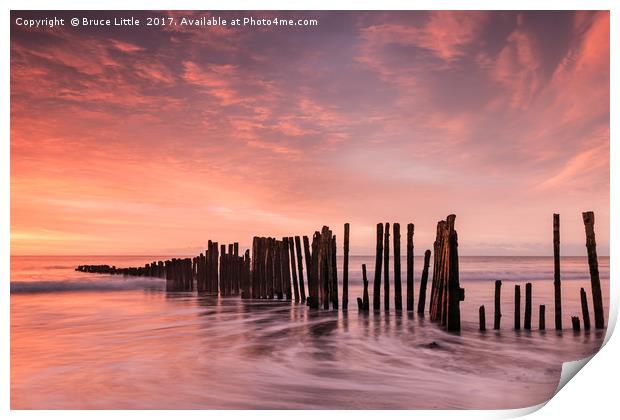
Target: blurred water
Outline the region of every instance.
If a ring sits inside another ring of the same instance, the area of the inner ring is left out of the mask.
[[[307,409],[368,408],[515,408],[537,404],[549,398],[555,390],[563,361],[580,359],[598,350],[605,331],[576,334],[569,330],[571,314],[580,316],[579,287],[591,292],[586,258],[562,258],[564,332],[553,331],[553,266],[551,258],[508,257],[461,257],[461,276],[467,299],[462,303],[463,332],[449,335],[425,318],[396,313],[358,314],[354,297],[361,296],[361,263],[367,263],[372,297],[373,257],[351,257],[349,313],[326,311],[311,312],[302,304],[199,296],[194,293],[165,293],[163,280],[73,272],[75,265],[105,263],[118,266],[137,265],[164,257],[11,257],[11,405],[13,409],[96,408],[108,409],[139,408]],[[523,306],[526,280],[533,283],[533,332],[512,331],[514,284],[521,284]],[[487,328],[491,328],[494,279],[502,279],[502,331],[478,332],[478,305],[487,305]],[[606,315],[609,296],[609,258],[599,259]],[[539,303],[547,306],[547,332],[537,331]],[[422,259],[415,259],[415,297],[417,301]]]

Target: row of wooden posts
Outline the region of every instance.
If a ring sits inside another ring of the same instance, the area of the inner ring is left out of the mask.
[[[590,274],[595,320],[595,329],[604,329],[604,317],[603,306],[594,229],[594,212],[583,212],[582,217],[584,222],[586,237],[586,244]],[[560,214],[553,214],[554,278],[554,302],[555,330],[563,330],[562,317],[560,257]],[[531,330],[532,304],[532,283],[526,283],[525,294],[525,307],[523,327],[526,330]],[[495,285],[494,320],[493,327],[496,331],[500,328],[502,314],[500,305],[502,280],[496,280]],[[515,285],[514,298],[514,330],[521,330],[521,292],[520,285]],[[590,330],[591,326],[587,295],[585,289],[581,287],[580,292],[581,311],[584,330]],[[486,330],[486,318],[484,304],[479,309],[479,329],[482,331]],[[545,305],[539,305],[539,330],[545,330]],[[581,322],[579,316],[573,315],[571,319],[573,331],[581,331]]]
[[[339,309],[339,291],[337,274],[336,237],[329,227],[325,226],[314,233],[311,243],[308,236],[284,237],[280,239],[265,237],[253,237],[251,259],[249,249],[239,256],[239,243],[218,246],[217,242],[209,241],[207,250],[195,258],[174,258],[170,260],[153,262],[142,267],[118,268],[106,265],[81,265],[76,270],[89,272],[165,278],[167,291],[193,291],[195,282],[198,292],[228,296],[240,295],[244,299],[282,299],[300,301],[313,309]],[[460,302],[464,300],[464,291],[459,282],[458,237],[455,228],[455,215],[449,215],[445,220],[438,221],[434,246],[432,277],[428,309],[430,319],[450,331],[460,331]],[[377,228],[375,266],[373,289],[373,311],[381,311],[381,287],[383,278],[383,310],[390,311],[390,223],[378,223]],[[596,329],[604,328],[602,301],[594,232],[594,214],[586,211],[583,216],[591,278],[595,324]],[[406,244],[406,311],[414,312],[414,224],[407,224]],[[555,310],[555,328],[562,330],[560,279],[559,215],[554,214],[553,223]],[[400,224],[395,222],[392,226],[394,256],[394,304],[396,312],[403,311],[401,275]],[[349,241],[350,227],[348,223],[344,224],[342,298],[342,310],[348,310]],[[426,249],[419,289],[417,313],[424,316],[426,303],[431,251]],[[362,264],[363,295],[357,298],[358,310],[367,313],[370,308],[366,265]],[[523,329],[531,330],[532,296],[532,284],[527,282],[525,292],[525,308]],[[495,287],[494,329],[499,329],[502,314],[500,306],[501,280],[496,280]],[[521,285],[515,285],[515,329],[521,329]],[[584,329],[590,329],[590,320],[586,293],[583,287],[580,291]],[[486,330],[485,306],[479,306],[479,330]],[[545,305],[539,305],[539,329],[545,329]],[[573,329],[580,329],[580,317],[572,316]],[[307,270],[307,292],[304,283],[304,258]]]
[[[194,283],[198,292],[257,299],[282,299],[300,301],[313,309],[321,308],[338,310],[341,301],[343,311],[348,309],[349,247],[350,226],[347,222],[344,226],[342,297],[340,301],[336,252],[337,248],[336,236],[327,225],[313,234],[311,242],[308,236],[285,237],[281,239],[266,237],[253,237],[251,259],[249,249],[240,257],[238,243],[223,246],[209,240],[207,251],[193,258],[173,258],[169,260],[153,262],[142,267],[117,268],[95,271],[95,266],[79,266],[76,270],[140,276],[150,276],[166,278],[166,291],[194,291]],[[459,285],[458,268],[457,236],[454,227],[455,215],[450,215],[447,219],[438,222],[429,309],[431,319],[452,331],[460,330],[460,314],[459,303],[464,297],[464,291]],[[377,251],[374,277],[373,310],[377,312],[381,310],[381,287],[383,282],[383,309],[389,312],[391,299],[390,262],[390,242],[394,250],[394,305],[397,312],[403,311],[401,275],[400,223],[393,223],[393,242],[390,241],[390,223],[378,223],[377,228]],[[414,226],[411,222],[407,225],[406,252],[406,311],[414,312]],[[417,309],[419,314],[424,314],[431,252],[426,249]],[[359,312],[369,312],[368,284],[366,267],[364,263],[362,267],[364,288],[363,296],[357,298]],[[304,282],[304,258],[306,262],[307,292]]]

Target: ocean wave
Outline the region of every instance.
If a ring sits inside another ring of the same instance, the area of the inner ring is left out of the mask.
[[[165,289],[165,279],[147,277],[131,278],[120,277],[114,278],[90,280],[62,280],[56,281],[52,280],[46,281],[11,281],[10,286],[10,291],[13,294],[28,293],[48,293],[59,292],[82,291],[111,291],[134,290],[161,290]]]

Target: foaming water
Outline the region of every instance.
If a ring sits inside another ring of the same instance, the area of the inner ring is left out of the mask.
[[[570,330],[570,315],[580,315],[579,288],[584,287],[590,296],[587,262],[583,258],[562,260],[564,332],[552,330],[553,291],[551,259],[461,258],[461,271],[467,299],[462,303],[463,331],[459,334],[448,334],[424,318],[403,314],[358,314],[354,298],[361,295],[359,264],[372,262],[372,257],[353,257],[351,263],[349,312],[309,311],[305,306],[291,302],[255,301],[164,292],[161,279],[135,279],[73,272],[75,265],[89,263],[136,265],[158,258],[149,257],[44,257],[12,258],[11,305],[11,408],[92,408],[113,409],[220,408],[224,409],[453,408],[515,408],[538,404],[551,396],[557,385],[563,361],[580,359],[597,351],[603,341],[604,331],[575,334]],[[537,327],[538,304],[547,304],[547,331],[512,331],[514,283],[533,282],[533,327]],[[492,319],[493,279],[504,279],[502,331],[477,331],[477,311],[479,304],[487,304],[487,319]],[[600,259],[605,310],[608,302],[608,259]],[[421,261],[416,260],[416,302]]]

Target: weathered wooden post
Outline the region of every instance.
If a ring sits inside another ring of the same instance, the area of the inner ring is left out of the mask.
[[[434,257],[433,277],[431,291],[431,301],[429,310],[430,314],[430,320],[433,321],[441,320],[445,313],[444,296],[445,298],[445,281],[448,276],[446,271],[447,265],[446,263],[447,251],[445,244],[447,237],[447,228],[446,221],[442,220],[437,223],[437,233],[434,245],[435,250]]]
[[[424,263],[420,284],[419,300],[418,303],[417,313],[423,316],[424,315],[426,295],[427,289],[427,283],[429,271],[429,267],[431,254],[431,250],[425,250]]]
[[[311,254],[311,264],[309,265],[313,268],[308,270],[309,276],[309,305],[311,309],[318,309],[320,302],[320,278],[319,274],[320,268],[319,259],[319,255],[321,243],[321,233],[317,231],[313,234],[312,248],[312,252],[307,254]],[[305,237],[304,238],[304,242],[306,242]]]
[[[250,265],[251,261],[250,260],[250,251],[246,250],[244,254],[242,262],[243,262],[241,274],[240,285],[241,299],[247,299],[251,297],[251,288]]]
[[[448,275],[446,287],[447,289],[447,298],[444,304],[447,310],[446,325],[448,331],[460,331],[460,302],[465,299],[464,289],[460,287],[458,249],[458,236],[455,227],[455,215],[452,214],[447,217],[448,237],[448,245],[449,259],[448,257],[449,266],[447,269]]]
[[[295,264],[295,246],[293,237],[288,237],[288,241],[290,253],[291,274],[292,274],[295,302],[299,302],[300,298],[298,282],[297,277],[297,272]]]
[[[407,249],[406,253],[407,263],[407,300],[406,307],[409,312],[414,311],[414,245],[413,241],[414,231],[414,224],[410,223],[407,226]]]
[[[240,292],[240,282],[241,270],[243,259],[244,258],[239,256],[239,243],[235,241],[233,245],[234,263],[235,263],[234,267],[233,288],[233,293],[238,296]]]
[[[580,330],[580,320],[578,316],[572,316],[571,318],[573,331],[575,332],[579,332]]]
[[[365,312],[369,312],[369,301],[368,286],[368,282],[366,269],[366,265],[362,263],[362,267],[363,289],[363,300],[362,298],[363,308]]]
[[[520,308],[521,298],[520,289],[520,285],[515,285],[515,303],[514,322],[514,326],[515,330],[520,330]]]
[[[496,280],[495,282],[494,313],[494,330],[500,330],[501,313],[501,309],[500,304],[501,300],[501,287],[502,283],[501,280]]]
[[[277,299],[280,300],[284,299],[284,286],[282,264],[282,241],[274,240],[274,246],[275,244],[274,253],[274,293]]]
[[[331,243],[331,236],[327,226],[323,226],[319,238],[317,267],[318,265],[318,275],[319,303],[319,307],[323,307],[323,309],[329,309],[329,284],[330,278],[329,265],[328,261],[331,259],[331,254],[329,251],[329,247]],[[313,248],[313,250],[313,256],[315,253]]]
[[[584,289],[585,288],[581,288],[580,293],[582,312],[584,328],[585,331],[590,330],[590,319],[588,306],[586,293]]]
[[[389,311],[390,291],[389,269],[390,251],[389,243],[390,231],[390,224],[385,222],[384,241],[384,308],[386,312]]]
[[[286,300],[292,300],[291,276],[290,267],[291,267],[289,255],[289,241],[288,237],[282,238],[281,246],[282,256],[281,255],[282,268],[283,290],[286,296]]]
[[[375,271],[373,293],[373,311],[380,311],[380,298],[381,278],[382,268],[383,246],[383,224],[378,222],[377,227],[376,252]]]
[[[337,250],[336,235],[332,235],[331,252],[331,280],[330,295],[332,303],[332,308],[337,310],[339,305],[338,289],[337,266]]]
[[[585,228],[586,238],[586,244],[591,281],[591,284],[595,322],[595,326],[598,330],[604,328],[604,316],[602,294],[600,283],[596,245],[594,227],[595,220],[593,211],[590,211],[582,213]]]
[[[345,312],[348,308],[348,287],[349,253],[349,239],[350,227],[349,223],[344,223],[344,235],[343,250],[344,254],[343,265],[343,285],[342,308]]]
[[[265,253],[264,278],[264,282],[261,288],[261,297],[267,299],[273,299],[275,295],[275,241],[273,238],[264,238]]]
[[[402,311],[402,286],[401,281],[400,240],[400,223],[393,223],[394,245],[394,282],[395,304],[395,310],[398,312]]]
[[[312,264],[313,262],[313,258],[311,254],[309,240],[308,236],[303,236],[304,250],[304,254],[306,262],[307,271],[307,275],[308,281],[307,280],[308,287],[308,291],[307,298],[306,302],[308,306],[311,306],[313,293],[313,268]]]
[[[218,276],[218,271],[219,251],[218,242],[213,242],[212,269],[212,288],[211,293],[217,295],[219,292],[218,283],[219,285]]]
[[[560,266],[560,214],[553,214],[553,238],[554,260],[554,292],[555,314],[555,326],[556,330],[562,330],[562,321],[561,298],[561,289]]]
[[[303,263],[301,245],[301,241],[299,236],[295,236],[295,245],[297,257],[297,261],[299,276],[299,282],[301,298],[302,303],[306,301],[306,296],[304,282],[303,267]]]
[[[226,245],[221,243],[220,247],[219,270],[219,288],[221,296],[227,296],[226,279],[226,272],[225,274],[226,266],[225,260],[226,256]]]
[[[540,305],[539,308],[539,330],[545,330],[545,305]]]
[[[485,331],[486,329],[485,309],[484,305],[481,305],[479,308],[479,327],[480,331]]]
[[[531,326],[532,304],[532,284],[528,282],[526,283],[525,300],[525,308],[524,325],[524,329],[531,330]]]

